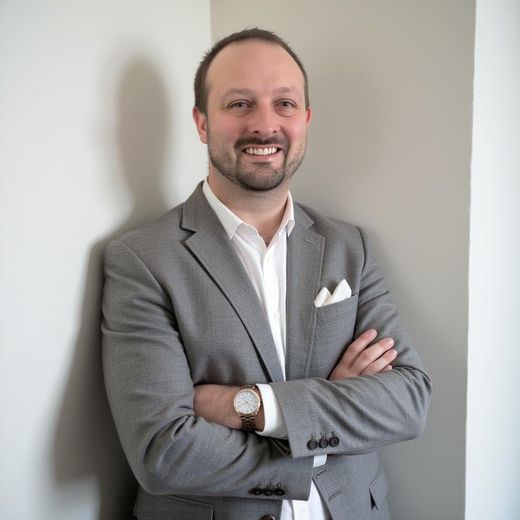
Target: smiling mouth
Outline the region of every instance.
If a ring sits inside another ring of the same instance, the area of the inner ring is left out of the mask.
[[[243,150],[246,154],[250,155],[259,156],[267,156],[272,155],[276,153],[281,149],[277,147],[266,147],[262,148],[258,147],[248,147]]]

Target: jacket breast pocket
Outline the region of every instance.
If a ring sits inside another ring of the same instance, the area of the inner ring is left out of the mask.
[[[316,377],[327,377],[339,360],[348,345],[352,342],[357,313],[358,293],[349,298],[336,303],[317,308],[315,313],[317,313],[314,337],[314,343],[311,360],[310,371],[309,375]]]
[[[339,302],[323,306],[317,308],[317,325],[321,323],[326,323],[339,320],[348,320],[354,313],[354,317],[357,311],[358,293],[357,293]]]

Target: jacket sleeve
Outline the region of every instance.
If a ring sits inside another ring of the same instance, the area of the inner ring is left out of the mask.
[[[280,405],[287,430],[291,454],[293,458],[307,457],[311,454],[360,454],[376,450],[385,445],[415,438],[423,431],[431,395],[431,382],[408,336],[402,328],[397,311],[385,286],[382,275],[367,244],[365,234],[360,230],[365,252],[360,284],[354,337],[371,328],[377,329],[379,338],[388,336],[394,338],[398,356],[393,364],[393,370],[373,375],[356,377],[333,382],[323,378],[311,378],[271,384]],[[318,442],[323,435],[328,438],[336,437],[340,443],[310,450],[309,441],[314,437]]]
[[[296,461],[288,456],[278,441],[212,424],[194,415],[193,407],[193,384],[170,298],[138,255],[123,241],[113,241],[108,245],[105,255],[105,278],[102,309],[103,365],[106,388],[111,409],[122,445],[134,473],[141,486],[150,494],[173,494],[229,496],[258,498],[250,493],[253,488],[282,486],[286,493],[284,498],[305,499],[309,496],[313,459],[312,455]]]

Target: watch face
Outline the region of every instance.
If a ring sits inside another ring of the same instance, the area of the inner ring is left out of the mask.
[[[258,411],[260,401],[256,393],[252,390],[248,389],[244,389],[237,393],[234,399],[234,404],[236,411],[240,414],[252,414]]]

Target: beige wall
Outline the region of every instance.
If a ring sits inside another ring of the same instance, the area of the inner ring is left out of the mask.
[[[277,31],[292,44],[308,68],[314,113],[307,158],[297,177],[293,191],[299,199],[332,216],[355,222],[368,229],[376,244],[380,260],[405,322],[434,379],[434,397],[426,433],[421,439],[383,450],[385,466],[391,482],[391,507],[396,520],[461,519],[464,515],[464,499],[469,213],[474,13],[474,2],[466,0],[456,2],[416,0],[386,2],[348,1],[266,1],[260,6],[251,0],[216,0],[212,2],[212,31],[214,39],[249,25],[257,25]]]
[[[102,249],[107,240],[183,199],[206,171],[206,159],[191,122],[192,78],[199,58],[210,42],[209,2],[154,0],[133,3],[115,0],[1,0],[0,11],[0,406],[0,518],[8,520],[100,520],[129,519],[132,485],[109,414],[101,378],[99,332]]]

